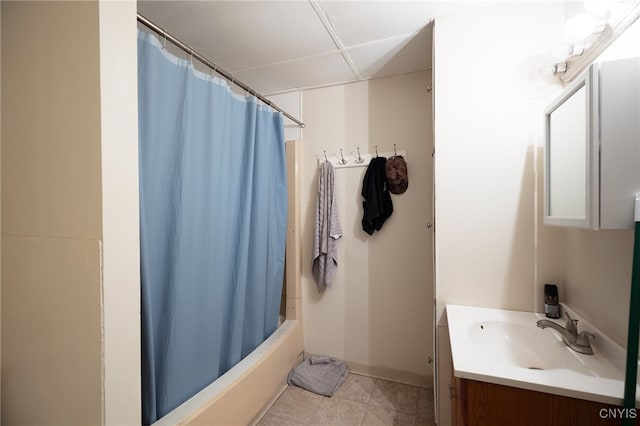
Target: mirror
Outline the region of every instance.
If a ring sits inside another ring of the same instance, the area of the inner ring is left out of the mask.
[[[545,207],[544,224],[588,228],[597,227],[597,210],[589,208],[595,199],[593,188],[597,188],[597,157],[598,153],[596,132],[597,122],[596,111],[592,107],[595,81],[593,77],[594,71],[592,66],[583,75],[575,80],[545,111],[545,188]]]
[[[549,115],[549,124],[550,140],[556,142],[549,145],[550,185],[549,215],[553,217],[586,218],[586,165],[584,160],[586,156],[586,117],[584,113],[586,99],[584,86],[582,86],[568,99]]]

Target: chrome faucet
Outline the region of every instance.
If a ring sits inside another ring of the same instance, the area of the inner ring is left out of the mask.
[[[592,333],[585,331],[578,333],[577,328],[577,324],[578,320],[572,319],[566,311],[565,313],[567,320],[565,327],[563,327],[552,321],[544,319],[537,321],[537,326],[542,329],[549,327],[554,329],[560,333],[563,341],[568,347],[577,352],[590,355],[593,354],[593,350],[590,344],[590,339],[595,339],[596,336]]]

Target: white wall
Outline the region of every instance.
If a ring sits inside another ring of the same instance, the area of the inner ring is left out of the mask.
[[[541,70],[553,62],[549,54],[559,40],[566,9],[562,2],[504,2],[492,7],[437,19],[434,26],[435,147],[436,267],[437,318],[438,324],[438,378],[440,424],[450,424],[448,385],[451,374],[446,322],[442,314],[446,303],[533,311],[542,301],[541,284],[556,276],[562,261],[562,232],[552,228],[541,230],[536,194],[541,188],[541,147],[543,143],[543,109],[561,90],[560,84]]]
[[[547,54],[557,41],[564,18],[564,4],[553,2],[518,2],[439,19],[435,25],[435,59],[436,217],[436,276],[439,317],[446,302],[512,309],[533,310],[535,306],[534,283],[536,248],[535,197],[537,149],[543,142],[542,110],[560,90],[559,84],[541,74],[541,68],[548,64]]]
[[[305,350],[310,353],[331,355],[347,361],[354,371],[427,386],[431,386],[432,370],[426,359],[432,354],[433,312],[431,234],[426,225],[431,219],[432,173],[431,99],[426,90],[431,75],[427,71],[307,91],[302,94],[303,116],[306,125],[303,140],[303,293]],[[361,228],[362,208],[361,190],[365,167],[336,169],[336,195],[344,235],[338,243],[339,266],[333,287],[321,293],[311,275],[313,232],[313,216],[316,200],[318,160],[326,149],[327,155],[337,155],[341,147],[345,154],[355,153],[358,146],[362,153],[373,153],[377,144],[381,153],[392,151],[394,142],[399,150],[407,151],[409,187],[405,194],[393,196],[394,212],[380,231],[369,237]]]
[[[269,100],[273,101],[277,106],[299,120],[301,120],[302,114],[302,92],[298,91],[268,96]],[[285,139],[286,141],[295,140],[301,141],[303,129],[290,119],[284,117]]]
[[[135,425],[141,421],[141,356],[139,231],[138,190],[138,146],[137,33],[135,20],[136,0],[120,0],[116,1],[100,1],[99,12],[100,46],[101,166],[102,201],[102,268],[104,383],[105,425]]]

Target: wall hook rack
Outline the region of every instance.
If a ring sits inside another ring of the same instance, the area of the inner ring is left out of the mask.
[[[325,150],[322,155],[317,157],[319,167],[324,162],[329,162],[336,168],[363,167],[368,166],[371,160],[380,156],[388,158],[395,155],[404,157],[406,159],[407,154],[406,151],[398,151],[394,143],[394,148],[393,152],[387,152],[379,153],[376,144],[375,149],[375,153],[367,154],[361,154],[359,147],[355,148],[357,153],[352,153],[348,155],[344,154],[343,149],[339,149],[339,154],[328,157]]]

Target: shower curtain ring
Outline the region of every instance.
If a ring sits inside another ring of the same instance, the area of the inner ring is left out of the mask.
[[[166,30],[163,30],[163,42],[162,49],[165,49],[166,47],[166,43],[167,39]]]
[[[189,61],[188,59],[189,64],[192,64],[193,56],[193,48],[191,48],[190,50]]]

